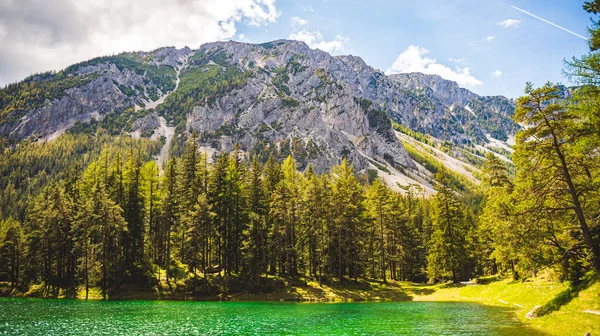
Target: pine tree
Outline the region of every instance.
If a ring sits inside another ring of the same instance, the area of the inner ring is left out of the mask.
[[[134,154],[132,150],[128,161],[125,166],[125,181],[126,199],[124,211],[124,217],[127,224],[127,232],[125,236],[124,246],[126,250],[125,255],[127,268],[132,276],[136,276],[140,275],[141,269],[145,254],[144,251],[145,231],[144,218],[144,202],[140,192],[141,176],[141,167],[142,163],[139,153]]]
[[[5,220],[0,220],[0,274],[6,275],[6,278],[11,282],[11,289],[14,289],[18,286],[21,274],[22,256],[23,233],[20,222],[10,217]]]
[[[153,263],[157,263],[159,259],[160,244],[161,238],[158,222],[160,211],[160,183],[159,168],[155,161],[149,161],[143,165],[140,171],[141,184],[140,191],[143,200],[145,225],[144,231],[147,232],[145,246],[145,250],[149,258]]]
[[[203,277],[206,281],[206,270],[208,266],[208,241],[210,238],[214,216],[205,194],[200,194],[197,199],[194,205],[194,210],[186,216],[185,221],[187,221],[186,246],[189,246],[186,250],[186,259],[191,272],[196,277],[198,268],[202,269]]]
[[[275,227],[275,221],[273,215],[271,215],[271,205],[273,201],[273,194],[282,177],[281,166],[271,155],[267,161],[264,168],[264,203],[266,207],[266,212],[267,216],[265,224],[265,231],[267,242],[267,248],[265,252],[266,257],[270,274],[276,274],[276,255],[278,240],[277,230]]]
[[[364,215],[363,198],[363,193],[361,185],[358,182],[349,163],[344,159],[340,165],[332,167],[332,181],[333,197],[332,207],[334,218],[336,233],[335,243],[335,263],[329,267],[337,274],[339,281],[343,281],[343,276],[346,274],[355,279],[362,273],[361,252],[365,250],[362,245],[364,233],[363,219]]]
[[[385,185],[378,180],[377,179],[369,189],[367,195],[367,202],[370,215],[373,220],[373,224],[371,228],[369,248],[370,252],[369,251],[371,262],[371,272],[374,277],[375,275],[375,250],[375,246],[379,246],[379,267],[381,279],[386,283],[386,268],[387,264],[386,257],[386,251],[387,245],[385,239],[388,233],[389,227],[388,221],[390,216],[391,209],[390,198],[388,191]]]
[[[229,276],[230,269],[228,267],[231,262],[227,259],[228,255],[226,252],[230,235],[228,224],[229,224],[229,204],[226,186],[227,180],[228,158],[227,154],[222,152],[217,158],[212,167],[209,178],[209,200],[215,215],[215,230],[216,228],[215,242],[217,250],[216,257],[216,261],[220,269],[225,271],[226,276]]]
[[[259,283],[259,278],[262,273],[266,272],[267,264],[266,246],[267,238],[266,226],[267,214],[267,208],[265,203],[263,179],[262,176],[262,168],[255,155],[252,161],[250,168],[247,192],[248,204],[248,227],[243,236],[247,237],[243,245],[244,258],[245,260],[243,272],[249,275],[255,284]]]
[[[308,269],[309,275],[318,277],[320,284],[324,274],[324,263],[326,243],[326,239],[327,207],[328,201],[326,192],[323,187],[323,178],[314,173],[312,166],[309,165],[305,177],[305,182],[302,198],[301,223],[302,223],[300,239],[300,245],[304,255],[308,264]]]
[[[72,242],[71,224],[73,216],[72,208],[65,196],[61,186],[55,183],[51,183],[42,192],[32,204],[29,213],[29,233],[28,242],[29,264],[31,268],[41,266],[45,294],[58,295],[60,289],[65,289],[72,296],[74,283],[71,281],[74,273],[68,258],[71,256]]]
[[[272,250],[274,256],[279,262],[280,274],[290,276],[295,276],[298,274],[297,269],[297,260],[298,254],[297,247],[296,230],[299,219],[299,186],[301,182],[300,177],[296,169],[296,164],[292,156],[288,156],[282,167],[283,179],[279,181],[272,195],[272,199],[270,212],[274,222],[272,237],[275,250]]]
[[[228,267],[229,270],[234,270],[237,274],[240,269],[241,257],[241,247],[244,239],[243,234],[245,232],[247,224],[247,207],[245,177],[245,167],[241,158],[241,152],[236,144],[235,150],[230,154],[226,178],[226,187],[228,203],[229,222],[228,224],[230,236],[227,245],[225,253],[227,253],[230,264]]]
[[[585,200],[600,200],[600,186],[599,182],[600,164],[596,158],[597,148],[589,136],[590,130],[575,108],[559,103],[560,93],[558,86],[548,84],[536,90],[528,83],[525,96],[518,99],[514,118],[516,122],[529,126],[518,133],[515,151],[513,156],[515,164],[519,169],[516,181],[522,192],[520,199],[527,203],[523,196],[527,195],[528,199],[534,199],[534,203],[528,205],[529,210],[545,217],[550,212],[555,219],[567,212],[574,215],[579,226],[582,240],[591,256],[592,264],[596,270],[600,270],[600,239],[594,236],[594,228],[589,226],[596,224],[595,219],[598,214],[597,206]]]
[[[508,176],[507,169],[505,165],[497,156],[490,152],[486,154],[486,160],[483,167],[482,171],[484,174],[483,183],[490,187],[507,187],[511,185],[510,179]]]
[[[166,279],[169,286],[170,268],[172,259],[173,241],[172,232],[179,227],[180,218],[179,216],[180,208],[177,184],[177,163],[175,159],[170,159],[167,163],[164,178],[162,196],[162,207],[159,225],[159,229],[161,240],[161,250],[164,252],[160,258],[166,271]]]
[[[437,193],[434,199],[434,208],[432,234],[429,242],[428,271],[430,281],[440,279],[448,278],[455,282],[459,282],[461,275],[461,268],[467,256],[466,243],[467,228],[465,226],[463,214],[460,203],[455,194],[454,190],[450,188],[451,181],[445,167],[441,167],[436,176],[437,188]]]
[[[123,270],[120,251],[122,247],[120,237],[126,232],[127,228],[122,209],[112,201],[102,185],[98,184],[92,192],[92,196],[91,200],[93,205],[91,219],[98,235],[98,242],[96,246],[101,270],[101,276],[100,285],[104,299],[108,298],[109,290],[113,289],[116,290],[120,286]]]

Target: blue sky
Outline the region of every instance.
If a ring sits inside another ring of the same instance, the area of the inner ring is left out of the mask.
[[[436,63],[463,74],[465,66],[475,81],[464,76],[461,84],[478,93],[488,95],[500,94],[512,97],[520,96],[528,80],[540,85],[548,81],[568,83],[562,73],[564,59],[585,54],[589,50],[586,41],[516,10],[511,5],[521,8],[581,35],[587,36],[590,15],[582,10],[583,1],[541,1],[521,0],[507,1],[501,0],[409,1],[373,0],[367,1],[317,0],[313,1],[277,1],[279,16],[276,23],[258,27],[241,25],[235,38],[255,42],[298,36],[308,38],[299,32],[306,32],[318,38],[312,43],[337,41],[342,43],[342,48],[332,48],[332,53],[360,55],[368,64],[384,71],[388,71],[398,56],[406,51],[411,45],[420,47],[421,53],[413,53],[417,57],[435,59]],[[508,19],[520,20],[520,24],[505,28],[498,24]],[[446,71],[442,67],[434,65],[431,71]],[[425,55],[422,48],[430,52]],[[426,67],[432,67],[430,60]]]
[[[518,7],[581,35],[586,35],[590,16],[582,10],[583,0],[371,0],[367,1],[317,0],[302,1],[280,0],[131,0],[127,1],[67,0],[40,1],[36,0],[0,0],[0,86],[20,80],[33,73],[61,69],[71,64],[99,56],[134,50],[151,50],[165,46],[198,48],[202,43],[232,39],[256,43],[285,38],[302,39],[310,45],[337,54],[351,54],[360,56],[370,65],[387,72],[418,71],[436,73],[480,94],[516,97],[521,95],[528,80],[540,85],[548,81],[567,83],[562,73],[564,59],[585,54],[589,50],[585,40],[516,10],[511,5]]]

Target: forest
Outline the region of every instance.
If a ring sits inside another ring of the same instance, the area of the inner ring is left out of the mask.
[[[481,185],[459,183],[455,174],[439,163],[420,162],[435,169],[435,195],[429,199],[395,191],[381,182],[375,171],[357,172],[345,157],[328,172],[317,172],[309,165],[302,173],[292,155],[282,161],[255,153],[250,156],[238,149],[210,157],[199,148],[201,134],[192,133],[162,170],[154,159],[163,142],[116,136],[99,127],[92,132],[66,134],[53,142],[26,141],[9,147],[2,142],[0,161],[0,280],[9,284],[10,293],[37,291],[40,296],[88,297],[90,289],[99,289],[104,298],[110,298],[132,285],[149,291],[166,283],[198,296],[241,291],[262,292],[272,290],[276,281],[300,283],[309,280],[338,285],[368,279],[428,283],[464,281],[496,274],[520,280],[536,276],[541,271],[551,269],[558,279],[575,286],[600,269],[600,64],[600,28],[596,25],[590,29],[590,54],[567,61],[565,71],[578,86],[568,88],[552,82],[539,87],[527,83],[524,96],[519,98],[513,120],[521,126],[512,155],[514,169],[491,152],[486,154]],[[594,15],[600,11],[597,0],[583,7]],[[409,136],[421,136],[401,125],[393,125]],[[199,83],[189,88],[200,96],[206,94]],[[212,95],[222,88],[206,88]],[[3,99],[8,105],[17,100]]]
[[[98,287],[106,299],[131,283],[150,290],[165,276],[167,282],[184,282],[186,290],[199,295],[240,290],[269,291],[274,277],[296,281],[312,279],[328,283],[341,283],[365,278],[425,282],[468,280],[478,276],[505,273],[515,278],[528,277],[545,268],[554,267],[563,279],[577,282],[597,266],[598,226],[594,221],[596,214],[598,165],[592,154],[581,152],[582,144],[598,140],[592,129],[576,138],[566,138],[567,127],[581,127],[566,117],[572,112],[555,98],[553,85],[536,89],[528,88],[529,95],[520,99],[515,119],[539,125],[520,132],[514,158],[518,173],[512,177],[505,163],[490,152],[484,165],[484,183],[475,190],[459,193],[448,170],[441,166],[436,175],[436,196],[430,199],[398,194],[370,174],[357,174],[345,159],[328,173],[316,174],[310,166],[301,174],[291,156],[282,163],[272,157],[247,159],[239,149],[210,158],[200,151],[195,133],[187,140],[182,156],[169,160],[162,173],[152,156],[160,146],[147,140],[112,138],[98,131],[95,140],[84,134],[85,141],[100,141],[102,149],[82,156],[96,156],[84,168],[81,161],[65,158],[57,176],[33,193],[24,211],[17,211],[2,221],[0,253],[2,277],[16,290],[26,291],[32,284],[39,284],[42,295],[76,297],[78,292]],[[78,141],[66,139],[42,146],[37,158],[19,162],[28,167],[65,143],[73,147]],[[3,184],[15,194],[17,184],[27,185],[28,178],[17,175]],[[20,157],[35,143],[6,150]],[[553,136],[538,136],[535,142],[529,139],[538,134],[554,134],[564,140],[558,143]],[[19,205],[4,203],[3,211]],[[13,159],[11,171],[20,171]]]

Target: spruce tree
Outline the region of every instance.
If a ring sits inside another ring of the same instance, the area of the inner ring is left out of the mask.
[[[466,242],[468,228],[466,228],[461,204],[456,195],[454,190],[450,187],[451,181],[446,168],[442,166],[436,175],[437,186],[436,187],[437,193],[434,199],[434,207],[432,233],[429,241],[428,270],[429,280],[451,279],[455,283],[459,281],[461,277],[461,269],[467,257]]]

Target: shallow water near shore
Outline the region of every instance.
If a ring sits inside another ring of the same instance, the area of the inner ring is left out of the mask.
[[[463,302],[393,302],[371,303],[298,303],[246,302],[187,302],[165,301],[92,301],[6,298],[0,300],[0,334],[19,335],[198,335],[206,334],[215,335],[241,334],[330,335],[362,334],[379,335],[532,335],[539,334],[527,329],[508,310]]]

